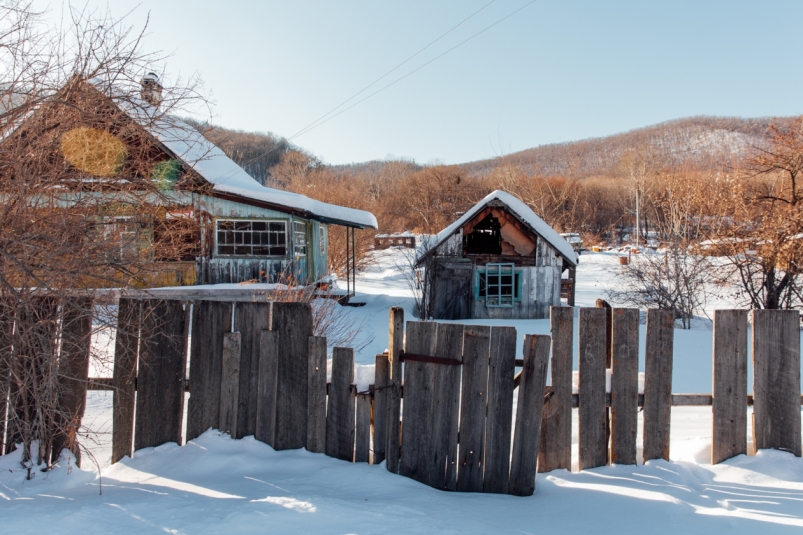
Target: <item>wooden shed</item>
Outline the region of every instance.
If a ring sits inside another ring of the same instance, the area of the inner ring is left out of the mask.
[[[424,307],[423,315],[439,319],[474,319],[489,318],[512,319],[539,319],[548,317],[550,307],[560,305],[562,280],[571,282],[572,294],[567,296],[569,304],[573,304],[573,289],[578,257],[572,246],[519,199],[502,191],[494,191],[424,245],[416,264],[421,274]]]

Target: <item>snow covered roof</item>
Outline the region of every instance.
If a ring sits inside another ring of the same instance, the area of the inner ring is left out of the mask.
[[[372,213],[315,200],[303,195],[266,187],[260,184],[233,161],[219,148],[208,140],[196,129],[179,119],[165,115],[157,116],[157,110],[150,104],[127,97],[123,99],[115,99],[118,106],[167,148],[171,152],[213,186],[213,191],[242,198],[244,203],[249,200],[269,204],[274,206],[300,212],[307,217],[329,223],[362,228],[368,227],[378,229],[377,219]]]
[[[526,204],[514,196],[500,190],[496,190],[488,195],[449,226],[437,234],[431,244],[428,244],[428,249],[432,250],[458,231],[493,200],[497,200],[505,204],[510,212],[558,251],[567,261],[576,266],[578,262],[578,257],[572,246],[551,227],[531,210]]]

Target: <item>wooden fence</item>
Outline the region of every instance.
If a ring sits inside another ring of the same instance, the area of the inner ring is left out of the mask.
[[[798,311],[752,311],[752,338],[748,340],[748,312],[739,310],[717,311],[714,318],[713,395],[672,393],[673,318],[663,311],[647,311],[645,380],[643,395],[638,390],[639,311],[630,309],[612,309],[609,331],[605,308],[578,310],[579,393],[572,394],[572,360],[575,340],[573,307],[552,307],[550,320],[551,336],[525,335],[523,356],[517,358],[515,328],[405,321],[402,308],[390,310],[388,352],[376,357],[374,385],[359,393],[354,383],[354,357],[351,348],[334,348],[328,383],[326,339],[313,336],[312,308],[307,304],[251,302],[147,300],[120,299],[113,379],[99,388],[114,390],[112,462],[143,448],[182,441],[185,392],[189,391],[185,442],[214,427],[236,438],[252,435],[278,450],[302,448],[352,462],[385,462],[388,470],[445,490],[530,495],[534,491],[535,473],[571,467],[571,424],[573,407],[579,410],[579,469],[637,462],[637,411],[643,410],[643,459],[669,459],[671,406],[676,405],[712,405],[712,464],[747,451],[747,406],[753,403],[753,435],[756,448],[777,448],[801,456],[800,327]],[[754,396],[747,396],[747,351],[750,342],[754,367]],[[609,353],[612,379],[610,393],[605,389]],[[545,387],[550,363],[552,384]]]

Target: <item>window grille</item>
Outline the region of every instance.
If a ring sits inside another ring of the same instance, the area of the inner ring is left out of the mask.
[[[120,262],[131,262],[139,259],[140,252],[139,233],[139,225],[133,216],[113,216],[103,218],[102,227],[104,240],[114,244],[108,250],[109,261]]]
[[[513,307],[515,301],[520,301],[520,273],[516,273],[514,264],[510,263],[489,263],[485,265],[485,270],[478,273],[478,288],[477,297],[485,300],[487,307]]]
[[[293,221],[294,243],[294,248],[295,256],[306,256],[307,252],[306,231],[306,222]]]
[[[216,225],[217,242],[216,247],[218,255],[253,256],[287,256],[287,239],[286,222],[282,221],[217,220]]]

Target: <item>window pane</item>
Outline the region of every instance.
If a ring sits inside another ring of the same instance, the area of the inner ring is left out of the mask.
[[[234,247],[229,245],[226,245],[218,247],[218,253],[227,255],[234,254]]]
[[[254,221],[256,222],[252,222],[252,230],[257,231],[262,231],[266,230],[267,226],[267,222],[261,221]]]
[[[251,222],[247,221],[239,221],[235,223],[235,229],[239,231],[247,231],[251,230]]]
[[[233,230],[234,228],[234,222],[232,221],[220,220],[217,221],[219,231],[220,230]]]
[[[278,247],[271,247],[271,254],[277,256],[286,256],[287,252],[286,251],[286,247],[284,246],[280,246]]]
[[[235,254],[240,255],[246,255],[250,254],[251,250],[250,246],[235,246]]]

